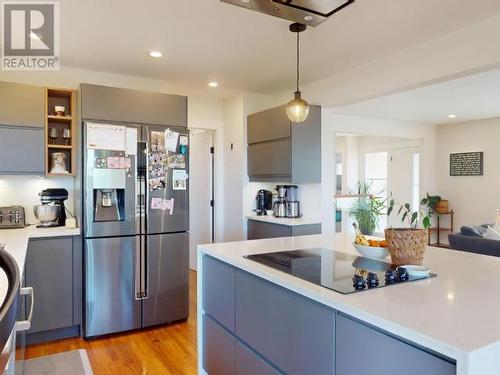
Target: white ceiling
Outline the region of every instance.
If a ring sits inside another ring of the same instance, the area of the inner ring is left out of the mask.
[[[386,96],[336,109],[336,113],[401,121],[432,124],[439,124],[459,122],[496,117],[500,116],[500,69],[493,70],[427,86],[420,88]],[[457,115],[452,120],[447,116],[451,114]]]
[[[294,74],[294,39],[288,30],[288,21],[261,14],[223,3],[218,0],[150,0],[146,1],[128,0],[65,0],[61,3],[61,65],[170,81],[173,89],[186,92],[196,90],[223,96],[238,91],[246,91],[272,94],[293,88]],[[303,38],[303,83],[310,83],[379,58],[393,52],[424,42],[500,13],[500,0],[356,0],[356,2],[321,25],[306,32]],[[161,50],[165,57],[155,60],[148,56],[149,50]],[[209,90],[206,83],[211,80],[220,81],[219,89]]]

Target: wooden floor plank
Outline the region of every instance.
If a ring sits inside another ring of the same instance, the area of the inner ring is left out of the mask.
[[[190,270],[190,316],[187,321],[164,326],[157,328],[153,328],[86,341],[80,338],[62,340],[30,346],[26,348],[26,359],[68,351],[86,348],[94,375],[114,374],[125,375],[189,375],[197,373],[196,328],[196,272]]]

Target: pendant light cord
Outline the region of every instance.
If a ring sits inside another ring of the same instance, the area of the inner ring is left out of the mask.
[[[297,86],[297,90],[295,91],[299,92],[299,83],[300,75],[299,71],[300,57],[300,34],[301,33],[297,32],[297,70],[296,74]]]

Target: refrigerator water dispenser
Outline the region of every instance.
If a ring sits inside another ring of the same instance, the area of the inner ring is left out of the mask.
[[[114,170],[104,169],[100,170],[96,169],[94,172],[93,186],[94,214],[94,222],[125,221],[125,170]]]

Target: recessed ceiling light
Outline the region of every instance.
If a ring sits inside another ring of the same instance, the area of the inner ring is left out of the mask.
[[[249,0],[241,0],[242,3],[248,3],[251,1]]]
[[[452,119],[456,118],[456,115],[454,114],[450,114],[449,113],[448,118]]]
[[[149,54],[151,57],[158,58],[162,57],[162,53],[159,51],[151,51]]]
[[[218,82],[214,81],[212,81],[208,83],[209,87],[216,88],[218,87]]]
[[[306,15],[304,18],[305,21],[311,21],[315,18],[314,17],[310,15]]]

